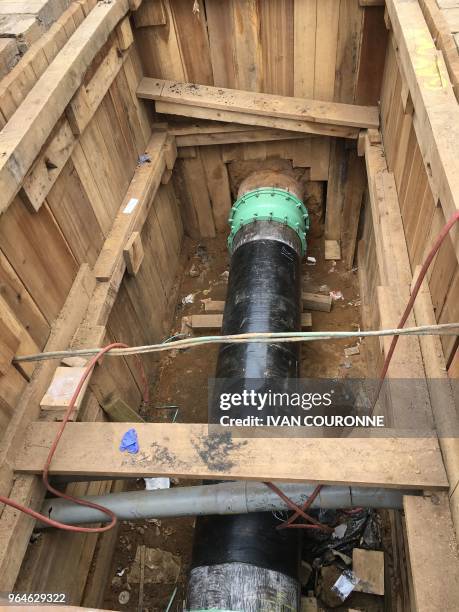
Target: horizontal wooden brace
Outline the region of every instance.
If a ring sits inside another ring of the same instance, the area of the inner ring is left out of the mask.
[[[193,330],[216,330],[222,328],[223,318],[223,314],[194,314],[189,316],[183,317],[184,322],[190,326]],[[312,326],[312,318],[311,313],[305,312],[301,314],[301,325],[302,329],[310,329]]]
[[[335,126],[361,129],[379,127],[379,118],[377,108],[330,102],[326,102],[221,88],[149,78],[145,78],[140,82],[137,92],[138,97],[157,101],[157,112],[168,112],[164,104],[179,104],[180,108],[191,107],[197,109],[202,118],[227,121],[224,114],[216,117],[211,112],[232,113],[234,123],[247,123],[251,120],[253,124],[305,132],[318,133],[319,126]],[[234,118],[238,114],[245,116],[245,122]]]
[[[448,486],[437,438],[395,438],[345,439],[292,437],[294,430],[271,429],[272,437],[266,438],[267,429],[261,437],[242,437],[245,431],[216,426],[212,432],[207,424],[122,423],[68,423],[49,469],[51,474],[120,477],[174,476],[183,478],[228,479],[265,481],[270,480],[329,484],[419,489],[444,489]],[[23,448],[18,450],[15,468],[18,472],[41,473],[59,424],[35,422],[28,427]],[[119,446],[124,433],[132,427],[137,431],[140,451],[135,455],[120,452]],[[257,436],[257,430],[251,429],[251,436]]]
[[[158,100],[155,105],[156,109],[158,113],[175,115],[221,122],[236,123],[253,126],[267,127],[289,131],[296,131],[299,137],[304,134],[322,136],[328,136],[352,139],[357,139],[359,134],[360,129],[355,127],[348,127],[336,125],[316,123],[308,121],[298,121],[291,119],[257,115],[246,113],[211,109],[177,103],[165,102]]]

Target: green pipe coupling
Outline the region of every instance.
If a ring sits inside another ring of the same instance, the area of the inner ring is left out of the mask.
[[[235,202],[232,208],[229,220],[231,230],[228,239],[228,247],[231,252],[234,237],[241,227],[255,221],[272,221],[286,225],[296,232],[301,242],[302,256],[306,251],[306,234],[309,228],[309,219],[308,212],[302,201],[290,192],[277,188],[260,188],[246,193]]]

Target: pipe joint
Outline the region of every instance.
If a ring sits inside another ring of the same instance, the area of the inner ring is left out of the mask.
[[[228,240],[228,247],[232,253],[234,239],[239,230],[251,223],[262,221],[283,225],[288,227],[296,233],[301,243],[301,254],[304,255],[306,251],[306,235],[309,228],[309,219],[308,212],[302,201],[294,194],[284,189],[276,188],[257,188],[243,194],[233,205],[229,219],[230,233]]]

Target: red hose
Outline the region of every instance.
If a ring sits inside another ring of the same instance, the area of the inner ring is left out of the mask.
[[[83,506],[98,510],[109,516],[111,520],[109,524],[99,527],[88,527],[74,526],[56,521],[32,509],[22,505],[7,497],[0,496],[0,503],[10,506],[50,526],[68,531],[80,533],[99,533],[107,531],[113,528],[117,524],[117,519],[114,513],[109,509],[95,503],[77,498],[56,489],[49,483],[48,476],[51,463],[61,437],[74,409],[77,399],[86,380],[102,356],[113,348],[128,348],[128,345],[121,343],[113,343],[100,350],[98,354],[93,357],[87,365],[79,382],[71,398],[61,424],[52,444],[44,467],[42,476],[43,482],[47,490],[59,497]],[[149,400],[148,395],[148,386],[144,370],[140,359],[136,357],[139,365],[144,386],[144,402],[147,404]]]
[[[442,244],[444,240],[452,228],[459,219],[459,211],[457,211],[444,226],[438,235],[427,257],[423,263],[413,289],[402,316],[397,327],[399,329],[403,328],[410,314],[419,291],[426,274],[435,256]],[[393,337],[381,371],[376,394],[370,415],[372,414],[375,408],[377,402],[396,346],[400,335],[395,335]]]

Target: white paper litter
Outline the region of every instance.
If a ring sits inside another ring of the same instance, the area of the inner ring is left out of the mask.
[[[191,304],[194,302],[194,295],[196,295],[191,293],[186,296],[182,298],[182,305]]]
[[[337,290],[338,291],[330,291],[329,296],[335,301],[344,299],[343,295],[341,291]]]
[[[145,484],[145,489],[150,491],[153,490],[166,489],[170,488],[170,479],[166,477],[159,477],[155,478],[144,478]]]
[[[347,530],[347,524],[345,523],[341,523],[335,527],[334,531],[332,535],[333,538],[340,539],[344,536]]]
[[[315,265],[316,263],[316,258],[312,256],[308,256],[307,259],[307,263],[310,265]]]
[[[359,579],[351,570],[345,570],[331,588],[331,589],[343,602],[348,597],[355,587],[359,582]]]

